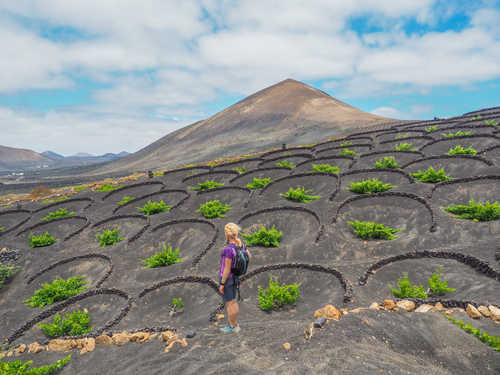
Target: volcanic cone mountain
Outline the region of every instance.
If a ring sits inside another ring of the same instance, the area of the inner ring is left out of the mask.
[[[121,160],[110,163],[91,173],[97,174],[121,171],[128,171],[170,167],[185,163],[207,161],[221,157],[225,157],[260,151],[285,143],[293,145],[309,143],[342,133],[346,129],[357,127],[368,127],[392,120],[362,111],[332,97],[322,91],[292,79],[288,79],[264,89],[246,98],[205,120],[197,122],[167,135],[134,154]]]

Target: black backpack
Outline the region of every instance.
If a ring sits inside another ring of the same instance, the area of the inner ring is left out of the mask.
[[[234,276],[238,277],[244,275],[247,271],[250,259],[245,245],[242,241],[242,247],[238,247],[233,244],[229,244],[235,251],[235,258],[233,263],[231,266],[231,272]]]

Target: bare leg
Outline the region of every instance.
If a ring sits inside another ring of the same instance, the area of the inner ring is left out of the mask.
[[[233,301],[226,302],[226,308],[230,326],[235,327],[238,323],[239,306],[236,300],[231,300]]]

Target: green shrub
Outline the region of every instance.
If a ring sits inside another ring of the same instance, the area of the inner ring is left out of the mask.
[[[368,194],[381,192],[389,190],[395,187],[395,186],[381,182],[376,178],[372,178],[374,179],[369,179],[358,182],[351,182],[351,186],[346,189],[356,193],[364,194]]]
[[[477,154],[477,150],[476,150],[470,146],[467,148],[463,148],[462,146],[458,145],[453,148],[450,149],[447,153],[447,155],[475,155]]]
[[[120,200],[122,201],[118,202],[119,205],[123,205],[135,199],[134,197],[130,196],[125,196]]]
[[[294,303],[299,297],[299,286],[295,284],[288,285],[284,285],[280,286],[278,280],[274,281],[273,280],[272,276],[270,276],[269,280],[269,284],[265,291],[261,286],[258,286],[258,290],[259,294],[258,299],[260,308],[265,311],[270,310],[274,308],[279,308],[285,305]]]
[[[121,241],[125,239],[126,238],[119,237],[119,228],[117,228],[113,230],[103,230],[102,234],[99,233],[95,236],[98,238],[100,246],[104,248],[105,247],[109,245],[114,245]]]
[[[486,203],[476,203],[473,198],[469,201],[469,205],[457,205],[446,207],[442,207],[442,209],[453,214],[456,218],[469,219],[476,221],[491,221],[500,218],[500,206],[498,201],[490,204],[488,200]]]
[[[340,155],[347,156],[359,156],[360,154],[354,151],[349,149],[350,148],[344,148],[340,153]]]
[[[183,298],[173,298],[172,301],[172,305],[174,309],[180,309],[184,308],[184,303],[182,299]]]
[[[167,247],[165,243],[163,243],[163,251],[153,255],[149,258],[142,260],[142,262],[146,264],[146,268],[151,268],[168,266],[174,264],[182,262],[184,258],[179,258],[179,250],[177,247],[174,251],[171,245]]]
[[[403,133],[405,134],[398,134],[395,138],[396,140],[400,139],[404,139],[409,137],[409,134],[407,133]]]
[[[0,232],[4,230],[4,228],[2,227],[0,227]]]
[[[113,191],[118,189],[124,186],[122,185],[118,185],[106,184],[97,188],[96,191],[107,192]]]
[[[86,185],[82,185],[80,186],[75,186],[73,187],[73,191],[78,192],[86,190],[90,187]]]
[[[311,190],[307,190],[306,191],[304,187],[298,187],[294,190],[291,186],[289,190],[289,192],[280,194],[280,196],[290,200],[302,203],[308,203],[312,201],[320,198],[320,196],[318,195],[309,195],[313,191]]]
[[[2,265],[0,262],[0,290],[5,283],[5,282],[12,278],[19,270],[20,268],[16,266]]]
[[[425,172],[419,171],[411,174],[414,178],[421,182],[428,183],[435,183],[452,179],[451,177],[446,175],[444,169],[442,168],[437,171],[436,172],[432,166],[430,166]]]
[[[478,115],[473,117],[472,116],[471,120],[481,120],[482,118],[482,116],[480,115]]]
[[[151,200],[147,200],[149,201],[142,207],[136,207],[141,211],[147,216],[148,216],[170,210],[172,207],[168,205],[166,205],[162,199],[160,202],[152,202]]]
[[[13,361],[7,362],[0,362],[0,374],[5,375],[49,375],[54,373],[64,367],[70,359],[72,355],[68,355],[67,357],[61,360],[56,361],[54,364],[46,366],[29,368],[33,361],[31,360],[24,362],[20,360]]]
[[[266,230],[265,226],[262,226],[260,230],[251,234],[245,234],[241,233],[242,237],[247,241],[247,245],[252,246],[252,245],[268,247],[280,247],[280,241],[282,237],[282,231],[278,231],[273,224],[270,230]]]
[[[51,338],[65,336],[77,336],[89,333],[93,330],[93,326],[90,326],[90,320],[89,313],[77,310],[62,317],[57,313],[54,317],[53,322],[48,324],[40,323],[39,325],[45,335]]]
[[[334,166],[327,164],[312,164],[312,168],[313,168],[312,172],[317,172],[335,174],[339,174],[340,172],[340,168],[336,166]]]
[[[30,234],[29,237],[29,244],[32,248],[36,247],[40,247],[49,246],[56,242],[58,240],[54,238],[47,232],[43,235],[36,235]]]
[[[24,301],[27,304],[32,307],[43,307],[68,298],[78,294],[88,288],[84,286],[87,282],[83,280],[83,277],[79,276],[77,277],[72,277],[66,280],[59,278],[50,283],[46,283],[42,284],[42,289],[35,291],[34,295]]]
[[[49,221],[57,218],[73,216],[75,214],[73,211],[69,212],[68,213],[66,208],[61,208],[61,209],[51,212],[46,216],[41,219],[41,221]]]
[[[473,335],[477,338],[482,342],[491,347],[496,351],[500,351],[500,337],[496,337],[485,332],[481,332],[481,330],[471,327],[470,323],[464,324],[462,320],[457,320],[450,316],[445,314],[443,314],[448,320],[457,325],[466,332]]]
[[[274,164],[278,167],[282,167],[291,169],[295,168],[295,164],[291,162],[286,161],[288,160],[284,160],[280,162],[277,162]]]
[[[352,146],[352,142],[350,141],[346,141],[341,144],[339,145],[342,147]]]
[[[494,120],[486,120],[485,119],[484,124],[490,126],[494,126],[494,127],[498,126],[498,123]]]
[[[61,198],[51,199],[47,199],[42,201],[42,204],[48,204],[61,202],[69,199],[69,197],[59,197]]]
[[[244,166],[240,167],[236,167],[231,170],[238,172],[240,174],[242,174],[246,172],[246,167]]]
[[[434,126],[430,126],[426,128],[426,131],[429,133],[437,130],[439,126],[437,125],[432,125]]]
[[[231,210],[231,206],[227,204],[223,204],[218,200],[212,200],[214,201],[209,201],[202,205],[200,207],[196,212],[200,212],[206,218],[212,218],[225,217],[224,213],[225,213],[230,210]]]
[[[388,157],[384,157],[378,160],[375,164],[375,168],[400,168],[394,157],[390,156]]]
[[[390,290],[395,297],[402,298],[413,298],[426,299],[428,296],[424,290],[423,286],[416,286],[415,284],[413,287],[408,279],[408,274],[405,272],[403,277],[398,279],[398,285],[399,289],[390,288]]]
[[[198,186],[193,186],[188,188],[190,189],[200,191],[204,191],[212,189],[219,187],[224,186],[224,183],[218,183],[214,180],[205,180],[207,181],[198,183]]]
[[[247,187],[251,189],[259,189],[264,187],[270,183],[271,182],[271,178],[253,178],[253,180],[252,182],[247,184]]]
[[[402,230],[398,229],[384,226],[385,225],[373,222],[361,222],[356,219],[353,223],[353,221],[348,222],[349,225],[354,228],[354,233],[359,237],[363,239],[380,239],[391,240],[397,238],[394,234]]]
[[[447,284],[447,280],[441,280],[441,276],[442,268],[441,266],[438,270],[436,270],[428,280],[429,288],[432,294],[435,295],[439,296],[444,294],[447,292],[451,292],[456,290],[452,288],[449,288]]]
[[[448,133],[442,133],[442,136],[446,138],[450,138],[464,136],[470,135],[473,133],[470,131],[456,131],[458,132],[454,133],[451,132],[447,134]]]
[[[395,146],[395,148],[396,151],[414,151],[418,150],[414,147],[410,147],[412,146],[412,143],[401,143]]]

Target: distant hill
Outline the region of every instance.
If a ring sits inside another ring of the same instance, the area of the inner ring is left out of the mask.
[[[64,156],[51,151],[44,151],[46,152],[42,152],[41,154],[46,157],[53,160],[59,160],[64,159]]]
[[[175,166],[179,164],[206,161],[218,158],[244,154],[266,149],[286,143],[290,145],[305,144],[340,134],[347,129],[355,127],[366,127],[395,120],[374,115],[360,110],[334,98],[322,91],[292,79],[288,79],[262,90],[248,97],[207,119],[195,123],[171,133],[133,154],[117,161],[101,166],[91,173],[97,174],[110,173],[124,170],[133,171]]]

